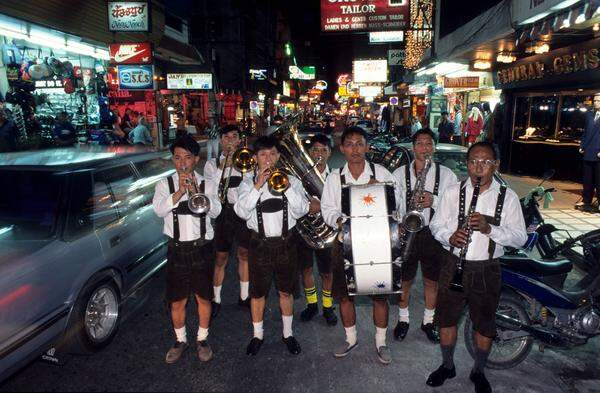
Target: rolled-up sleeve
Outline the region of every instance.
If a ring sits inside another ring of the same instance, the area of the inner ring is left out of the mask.
[[[302,217],[308,213],[309,209],[309,202],[305,194],[302,183],[298,180],[294,178],[291,182],[291,185],[287,191],[286,189],[285,195],[288,200],[289,204],[289,209],[290,213],[293,218],[298,219]]]
[[[341,188],[339,173],[333,171],[327,178],[324,185],[323,193],[321,197],[321,210],[322,216],[326,224],[335,229],[337,229],[337,219],[342,216],[341,207]]]
[[[174,207],[172,200],[172,194],[169,193],[167,181],[168,180],[164,179],[156,183],[154,196],[153,199],[153,208],[157,216],[163,218],[167,216],[171,212]]]
[[[527,235],[526,228],[519,200],[512,190],[507,191],[506,200],[503,211],[503,219],[500,226],[491,225],[491,230],[488,236],[498,244],[504,246],[519,248],[523,246],[527,240]]]
[[[239,197],[237,201],[234,206],[234,210],[239,217],[246,221],[250,219],[262,192],[255,189],[254,184],[250,176],[246,176],[242,182],[239,187]]]

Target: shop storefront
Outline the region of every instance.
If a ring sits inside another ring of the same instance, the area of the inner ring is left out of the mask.
[[[579,143],[585,127],[586,118],[592,110],[593,95],[600,93],[600,59],[598,55],[600,48],[600,39],[595,39],[584,43],[563,48],[541,55],[533,56],[511,64],[498,70],[496,74],[496,84],[504,90],[507,98],[506,107],[510,112],[506,118],[510,119],[510,127],[504,130],[511,135],[505,135],[509,141],[504,146],[509,149],[509,167],[512,172],[521,174],[538,176],[546,170],[551,168],[556,170],[555,178],[574,181],[581,181],[581,156],[579,152]]]

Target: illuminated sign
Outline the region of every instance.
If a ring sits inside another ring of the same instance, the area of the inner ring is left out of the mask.
[[[151,44],[147,42],[141,43],[121,43],[109,44],[109,54],[111,63],[116,64],[152,64],[152,51]]]
[[[167,75],[167,89],[194,89],[209,90],[213,88],[212,83],[212,73],[171,73]]]
[[[303,80],[314,80],[316,77],[316,70],[314,66],[306,66],[302,67],[294,66],[289,66],[290,79]]]
[[[252,80],[258,80],[262,81],[267,79],[267,70],[265,69],[250,69],[249,72],[251,81]]]
[[[469,76],[465,77],[454,77],[450,78],[446,77],[443,78],[443,84],[444,88],[479,88],[480,80],[478,76]]]
[[[314,87],[316,89],[322,90],[326,90],[328,86],[327,82],[323,80],[318,80],[320,81],[317,81]]]
[[[150,31],[150,15],[148,2],[144,1],[108,1],[108,15],[109,31],[145,32]]]
[[[388,50],[388,64],[391,66],[395,66],[402,65],[404,61],[405,55],[405,50],[401,49],[390,49],[392,50]]]
[[[387,82],[387,60],[355,60],[353,63],[353,81],[357,83],[386,82]]]
[[[337,84],[340,86],[345,86],[350,80],[350,75],[348,74],[340,74],[337,79]]]
[[[381,43],[398,42],[402,42],[404,39],[404,31],[401,30],[397,31],[387,31],[369,32],[369,43]]]
[[[327,0],[321,0],[321,32],[354,32],[402,30],[409,27],[410,17],[410,9],[409,0],[355,0],[349,1]]]
[[[379,96],[382,92],[382,88],[379,86],[360,86],[359,91],[360,96],[363,97],[374,97]]]
[[[122,65],[117,67],[119,85],[119,89],[126,90],[153,90],[153,66],[149,65]]]

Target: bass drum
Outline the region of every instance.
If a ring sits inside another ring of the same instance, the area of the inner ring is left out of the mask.
[[[401,292],[401,268],[400,249],[401,241],[398,230],[398,223],[394,217],[396,206],[393,183],[375,183],[364,185],[345,185],[342,189],[342,212],[347,217],[342,227],[344,261],[347,287],[349,295],[383,295]]]

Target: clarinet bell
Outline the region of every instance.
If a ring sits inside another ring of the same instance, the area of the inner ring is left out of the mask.
[[[462,269],[457,269],[452,280],[449,285],[449,289],[458,292],[462,292],[464,291],[463,280],[463,274]]]

